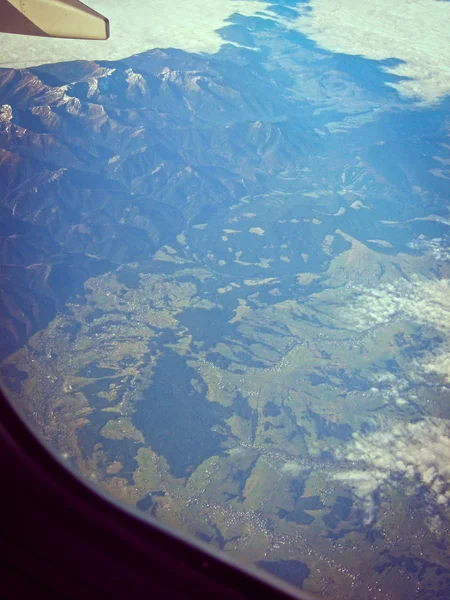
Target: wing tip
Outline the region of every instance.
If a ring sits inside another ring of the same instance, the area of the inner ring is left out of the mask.
[[[108,40],[110,37],[110,22],[108,18],[104,17],[105,27],[105,38],[103,39]]]

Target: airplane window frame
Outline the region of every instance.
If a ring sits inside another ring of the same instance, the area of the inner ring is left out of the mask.
[[[3,590],[27,593],[39,593],[39,597],[79,598],[81,594],[88,598],[95,589],[97,594],[142,593],[142,589],[164,594],[165,598],[198,598],[200,587],[202,595],[213,594],[215,598],[247,598],[262,594],[265,598],[311,600],[312,596],[255,567],[237,562],[211,547],[125,505],[94,487],[56,456],[17,411],[0,387],[0,446],[4,464],[4,517],[0,526],[0,538],[6,552],[3,567]]]

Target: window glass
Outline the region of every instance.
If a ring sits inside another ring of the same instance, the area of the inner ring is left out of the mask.
[[[317,596],[356,599],[450,598],[449,526],[450,508],[450,110],[450,4],[443,0],[381,0],[359,3],[348,0],[273,1],[244,0],[94,1],[89,4],[111,20],[111,38],[106,42],[35,38],[0,33],[0,236],[0,379],[12,402],[69,466],[127,505],[210,543],[230,556],[258,565]]]

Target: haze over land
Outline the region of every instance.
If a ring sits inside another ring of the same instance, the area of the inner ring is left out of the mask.
[[[0,378],[14,401],[63,460],[113,496],[148,515],[182,529],[236,557],[257,564],[318,595],[343,600],[430,600],[450,598],[450,197],[450,100],[416,102],[385,83],[400,83],[397,77],[380,69],[389,63],[321,48],[298,31],[298,12],[281,3],[272,5],[273,18],[238,15],[219,33],[220,49],[209,19],[205,19],[205,53],[155,49],[122,60],[61,63],[20,70],[0,69]],[[230,3],[217,23],[236,5]]]

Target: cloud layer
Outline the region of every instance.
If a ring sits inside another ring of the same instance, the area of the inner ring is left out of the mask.
[[[258,0],[194,0],[188,2],[184,0],[129,0],[125,3],[120,0],[88,0],[89,5],[109,18],[111,22],[111,39],[105,42],[28,38],[25,45],[22,36],[0,34],[1,53],[0,66],[20,68],[48,63],[75,60],[118,60],[150,49],[172,47],[191,52],[217,53],[224,41],[218,32],[234,12],[248,17],[257,14],[280,21],[287,27],[298,30],[327,50],[378,60],[397,59],[401,63],[384,70],[407,79],[394,83],[388,83],[404,95],[431,104],[450,93],[450,63],[444,58],[450,50],[450,3],[433,0],[370,0],[364,3],[351,0],[312,0],[298,10],[299,18],[283,19],[270,11],[270,3]]]
[[[390,73],[409,79],[391,85],[405,96],[418,98],[427,103],[434,102],[450,93],[450,61],[444,59],[450,51],[450,3],[433,0],[367,0],[363,3],[352,0],[310,0],[296,23],[297,28],[322,47],[331,51],[360,56],[376,60],[397,59],[404,62],[386,70]]]
[[[154,48],[165,48],[172,47],[191,52],[217,52],[225,41],[216,31],[227,24],[226,20],[234,13],[245,15],[252,15],[259,11],[264,11],[267,5],[257,0],[177,0],[86,0],[87,4],[110,19],[111,27],[111,38],[107,41],[58,40],[41,38],[26,38],[16,35],[0,34],[0,43],[2,50],[0,61],[0,67],[10,67],[21,68],[49,63],[76,60],[118,60]]]

